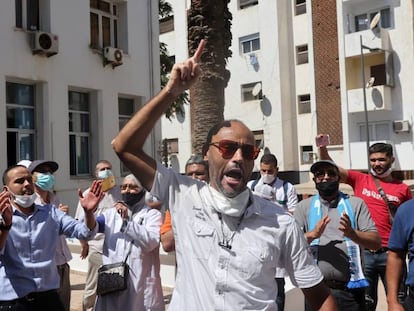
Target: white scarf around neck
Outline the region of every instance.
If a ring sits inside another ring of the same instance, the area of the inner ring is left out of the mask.
[[[227,197],[209,185],[210,192],[213,202],[214,202],[213,207],[217,212],[226,215],[236,217],[240,217],[244,212],[246,210],[249,198],[249,189],[246,188],[245,190],[235,197],[231,198]]]
[[[370,172],[372,176],[373,174],[373,176],[381,179],[384,178],[388,177],[392,172],[392,168],[390,167],[388,170],[381,174],[377,174],[371,167]]]

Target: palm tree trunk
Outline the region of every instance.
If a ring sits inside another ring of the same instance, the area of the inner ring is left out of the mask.
[[[192,149],[193,153],[201,153],[202,147],[205,142],[208,131],[214,124],[224,119],[224,89],[227,85],[230,75],[228,70],[226,70],[226,59],[232,55],[229,49],[231,42],[231,34],[230,30],[231,20],[231,14],[227,7],[229,0],[192,0],[188,18],[188,30],[189,54],[192,56],[201,39],[206,39],[206,46],[203,54],[201,58],[200,65],[203,72],[202,78],[197,81],[190,90]]]

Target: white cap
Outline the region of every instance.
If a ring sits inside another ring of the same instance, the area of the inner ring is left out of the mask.
[[[32,162],[33,161],[27,160],[22,160],[18,162],[17,165],[21,165],[27,167],[25,168],[29,168],[29,167]]]

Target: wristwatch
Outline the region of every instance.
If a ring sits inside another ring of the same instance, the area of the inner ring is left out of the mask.
[[[0,224],[0,230],[3,231],[9,231],[11,229],[12,225],[12,223],[9,224],[11,225],[5,225],[4,221],[1,221]]]

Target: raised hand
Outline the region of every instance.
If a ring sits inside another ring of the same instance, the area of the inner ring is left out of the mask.
[[[116,208],[118,215],[119,213],[122,219],[127,219],[128,217],[128,209],[127,205],[123,202],[116,202],[114,206]]]
[[[352,227],[351,221],[349,217],[346,213],[343,213],[340,218],[340,225],[338,229],[343,232],[343,234],[344,236],[352,239],[354,237],[355,233],[355,232]]]
[[[201,74],[201,70],[198,63],[201,57],[204,48],[206,43],[205,40],[201,40],[198,47],[193,56],[183,62],[175,64],[172,69],[170,78],[166,86],[167,91],[175,96],[179,95],[192,86]]]
[[[323,233],[327,225],[330,221],[330,218],[328,216],[324,216],[316,225],[313,231],[314,231],[316,238],[319,238]]]
[[[0,194],[0,213],[6,226],[10,225],[12,222],[12,218],[13,212],[10,201],[10,195],[8,191],[2,191]]]
[[[94,180],[90,188],[90,189],[84,197],[82,192],[80,189],[78,190],[79,200],[81,205],[86,213],[93,213],[95,210],[99,202],[102,198],[104,194],[101,187],[101,181],[95,180]]]
[[[69,211],[69,207],[68,205],[60,204],[59,203],[58,209],[62,211],[67,214]]]

